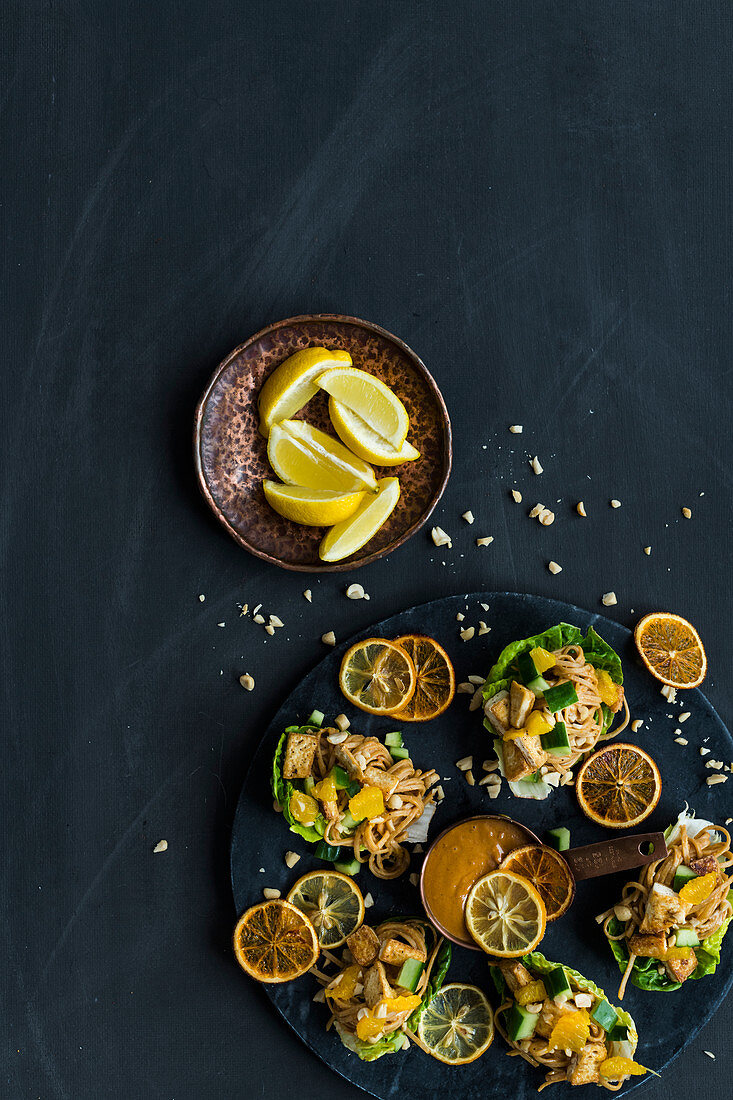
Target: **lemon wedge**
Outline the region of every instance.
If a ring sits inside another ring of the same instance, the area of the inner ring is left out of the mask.
[[[397,452],[401,449],[406,439],[409,426],[409,418],[404,405],[388,386],[373,375],[354,367],[338,366],[325,370],[316,377],[316,384],[343,405],[355,413],[378,435],[383,437]]]
[[[365,496],[363,502],[350,518],[331,527],[320,544],[319,555],[323,561],[332,562],[343,560],[356,552],[368,542],[384,524],[396,506],[400,496],[400,487],[398,477],[387,477],[376,482],[378,490],[376,496]]]
[[[264,480],[263,487],[266,498],[272,509],[285,518],[304,525],[315,526],[330,526],[348,519],[356,510],[363,501],[365,493],[361,491],[346,493],[329,490],[320,490],[294,485],[285,485],[269,480]]]
[[[260,432],[267,438],[274,423],[293,417],[319,390],[314,380],[321,372],[329,368],[352,365],[351,355],[345,351],[327,349],[323,347],[310,347],[297,352],[285,360],[270,374],[261,389],[258,400],[260,419]]]
[[[349,493],[368,489],[375,493],[378,486],[371,466],[353,454],[336,439],[300,420],[286,420],[272,426],[268,442],[268,459],[273,469],[283,482],[312,489]]]
[[[406,439],[400,449],[395,448],[390,442],[371,428],[362,417],[331,396],[329,400],[329,414],[334,427],[342,441],[356,454],[367,461],[383,466],[392,466],[418,459],[421,454]]]

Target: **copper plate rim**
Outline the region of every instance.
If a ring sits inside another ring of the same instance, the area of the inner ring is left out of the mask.
[[[521,822],[505,814],[475,814],[455,822],[440,833],[431,844],[424,857],[420,873],[419,888],[422,905],[430,921],[441,935],[457,945],[469,950],[482,951],[480,947],[471,940],[458,939],[446,930],[442,924],[436,919],[425,897],[424,876],[429,857],[433,849],[443,837],[458,827],[470,821],[481,820],[497,820],[511,823],[521,829],[541,847],[541,842],[538,836],[528,827]]]
[[[392,552],[403,544],[425,525],[443,494],[452,468],[452,433],[449,415],[443,396],[433,377],[421,359],[404,341],[377,324],[347,315],[323,313],[297,316],[284,319],[264,327],[232,351],[214,371],[196,407],[193,437],[195,467],[200,490],[217,518],[237,543],[254,555],[270,563],[291,571],[311,573],[349,571],[370,563]],[[431,390],[441,412],[445,459],[445,469],[439,485],[424,512],[407,530],[387,546],[356,561],[313,565],[286,562],[254,545],[233,527],[212,496],[203,469],[201,458],[201,437],[203,417],[208,400],[220,377],[236,357],[257,341],[283,327],[313,321],[328,321],[359,326],[393,342],[408,358]]]

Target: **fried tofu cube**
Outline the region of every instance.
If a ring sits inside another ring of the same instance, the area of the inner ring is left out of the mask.
[[[358,929],[347,937],[346,944],[356,964],[363,968],[371,966],[376,960],[378,956],[380,945],[376,932],[368,925],[362,924]]]
[[[535,695],[531,690],[513,680],[510,686],[510,718],[511,726],[517,729],[523,728],[535,702]]]
[[[708,855],[694,860],[690,860],[689,865],[690,869],[694,871],[697,876],[701,876],[705,874],[710,873],[719,869],[719,865],[716,857],[712,855]]]
[[[599,1067],[607,1056],[607,1050],[605,1044],[601,1041],[587,1042],[581,1052],[572,1056],[568,1070],[567,1079],[571,1085],[582,1085],[592,1083],[599,1083]]]
[[[323,813],[327,820],[333,822],[338,821],[339,817],[338,805],[336,801],[327,801],[321,803]]]
[[[628,946],[630,952],[641,957],[648,957],[662,959],[666,953],[667,949],[667,944],[666,935],[662,932],[655,934],[635,934],[630,938]]]
[[[383,791],[386,800],[393,792],[399,781],[397,777],[388,773],[382,769],[369,765],[363,770],[363,782],[365,786],[372,786],[377,787]]]
[[[505,690],[499,692],[485,702],[484,712],[488,720],[498,734],[502,737],[506,731],[510,728],[510,709],[509,692]]]
[[[520,989],[529,984],[534,980],[525,966],[520,961],[506,961],[499,963],[499,968],[512,994],[516,994]]]
[[[513,740],[522,756],[533,771],[540,767],[547,759],[547,755],[541,744],[540,736],[523,736]]]
[[[400,966],[408,959],[414,959],[421,962],[425,962],[427,957],[425,951],[414,948],[396,939],[388,938],[381,945],[379,953],[379,959],[387,965]]]
[[[384,966],[380,961],[376,961],[367,969],[364,979],[364,997],[368,1008],[374,1008],[382,999],[392,997],[393,993],[386,976]]]
[[[695,952],[691,948],[689,958],[668,959],[663,961],[668,974],[673,981],[682,983],[693,974],[697,966],[697,958]]]
[[[283,764],[283,778],[288,779],[301,779],[310,776],[319,740],[313,735],[293,730],[288,736],[285,756]]]
[[[642,933],[649,933],[666,932],[673,926],[678,926],[684,924],[690,905],[684,902],[675,891],[668,887],[655,882],[648,896],[643,920],[638,931]]]
[[[538,1016],[535,1033],[545,1038],[549,1038],[554,1027],[561,1017],[577,1010],[574,1005],[568,1004],[558,1005],[554,1000],[546,999]]]
[[[518,746],[518,739],[503,742],[503,753],[504,771],[507,779],[511,781],[515,781],[523,779],[532,774],[536,769],[525,758]]]

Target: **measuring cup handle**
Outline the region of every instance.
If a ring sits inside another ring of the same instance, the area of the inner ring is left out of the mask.
[[[562,853],[569,864],[576,880],[584,880],[619,871],[640,867],[650,862],[664,858],[668,854],[663,832],[634,835],[616,838],[568,850]],[[651,845],[651,851],[642,851],[647,845]]]

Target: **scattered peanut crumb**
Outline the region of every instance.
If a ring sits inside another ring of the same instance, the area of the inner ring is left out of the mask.
[[[680,736],[681,737],[676,737],[674,738],[675,742],[681,745],[687,745],[689,741],[685,738]]]
[[[713,786],[727,782],[727,775],[717,774],[707,778],[705,783],[709,786]]]
[[[240,617],[245,617],[248,613],[249,608],[247,603],[246,603],[241,606],[240,613]]]
[[[472,770],[468,769],[465,773],[465,777],[467,782],[469,786],[475,786],[475,778]]]
[[[424,852],[424,848],[422,844],[419,843],[414,845],[413,852],[415,854],[421,854]]]
[[[480,604],[481,608],[485,611],[489,611],[489,606],[487,603],[481,602]]]
[[[346,591],[347,598],[354,600],[363,599],[365,596],[365,591],[362,585],[358,583],[354,583],[349,585]]]
[[[325,644],[333,647],[336,643],[336,639],[335,635],[333,631],[329,631],[321,636],[321,641]]]
[[[490,545],[494,540],[494,536],[487,536],[476,539],[476,545],[479,547],[484,547]]]
[[[614,498],[610,500],[610,506],[615,509],[616,509],[622,506],[620,500]]]
[[[710,749],[704,746],[699,749],[699,752],[700,756],[704,756],[709,754],[710,753]]]
[[[691,510],[687,507],[683,507],[682,510],[682,514],[686,519],[690,519],[692,515],[692,514]]]
[[[707,1056],[713,1060],[715,1060],[715,1056],[712,1052],[707,1050],[703,1050],[703,1053]]]
[[[544,505],[537,503],[528,513],[529,518],[537,518],[544,509]]]
[[[167,851],[168,847],[168,841],[164,839],[158,842],[155,846],[153,850],[155,854],[161,853]]]
[[[277,615],[271,614],[269,617],[269,625],[270,625],[276,628],[281,628],[285,625]]]
[[[435,794],[435,798],[437,801],[441,801],[445,798],[445,794],[442,785],[438,784],[434,789]]]
[[[456,761],[456,766],[459,770],[463,771],[467,771],[473,767],[473,756],[467,756]]]
[[[648,556],[651,554],[651,547],[650,545],[643,548],[645,554]]]
[[[538,518],[541,525],[548,526],[554,522],[555,514],[550,509],[544,508],[541,512]]]
[[[501,782],[499,779],[499,782],[494,784],[487,784],[486,787],[489,798],[493,799],[497,798],[501,790]]]
[[[246,673],[239,677],[239,682],[242,687],[243,688],[248,691],[252,691],[255,686],[255,681],[251,674]]]
[[[485,678],[478,675],[469,675],[468,679],[471,684],[476,685],[483,685],[485,682]]]
[[[679,722],[682,723],[688,720],[692,712],[687,711],[679,714],[678,719]]]
[[[286,863],[287,867],[291,869],[300,861],[301,857],[298,853],[291,851],[287,851],[284,858]]]
[[[304,598],[309,602],[312,602],[312,593],[311,589],[306,589],[303,593]]]
[[[432,527],[431,535],[433,543],[438,547],[445,546],[452,549],[452,541],[449,535],[439,526]]]
[[[464,613],[458,612],[456,615],[456,621],[460,621],[458,622],[464,621],[465,617]]]
[[[523,430],[523,426],[518,424],[509,426],[509,431],[513,434],[522,434]]]
[[[226,624],[224,623],[226,622],[220,622],[216,625],[220,628],[224,628]]]
[[[205,602],[206,597],[205,596],[204,594],[199,594],[198,598],[201,603]]]
[[[486,759],[482,764],[482,769],[487,772],[493,772],[497,770],[499,766],[499,763],[497,759]]]
[[[536,475],[539,475],[543,473],[543,468],[537,456],[534,456],[530,462],[531,467]]]
[[[470,640],[474,637],[475,632],[475,628],[471,626],[460,631],[460,637],[464,642]]]
[[[409,880],[412,886],[417,886],[419,881],[419,875],[413,871],[409,876]]]
[[[548,564],[548,569],[551,573],[556,575],[562,571],[562,567],[557,563],[552,560]]]
[[[267,624],[264,628],[266,633],[271,636],[275,634],[275,627],[271,624]]]
[[[253,615],[253,621],[259,625],[265,624],[264,616],[258,613],[258,614]]]
[[[639,719],[632,721],[631,726],[632,731],[636,733],[642,728],[643,724],[643,720]]]
[[[490,632],[491,628],[482,620],[479,620],[479,626],[478,635],[482,636]]]
[[[257,613],[261,610],[262,606],[261,602],[254,607],[253,612],[253,616],[257,615]]]
[[[585,508],[584,502],[582,500],[577,503],[576,508],[577,513],[582,517],[586,518],[587,514]]]
[[[511,489],[511,493],[513,500],[517,503],[522,503],[522,495],[520,491],[516,489]]]
[[[462,514],[462,518],[469,524],[474,524],[474,518],[473,514],[471,510],[468,510]]]
[[[458,694],[473,694],[475,690],[474,686],[469,682],[463,682],[458,685],[456,690]]]
[[[334,723],[338,729],[342,732],[344,732],[349,729],[350,725],[350,721],[345,714],[341,713],[334,719]]]
[[[711,769],[719,770],[723,769],[724,765],[724,761],[715,760],[711,760],[706,762],[705,767]]]
[[[676,700],[677,689],[670,685],[664,684],[660,690],[660,693],[671,703]]]
[[[267,888],[263,888],[263,895],[266,900],[275,900],[281,897],[281,892],[279,889]]]
[[[611,591],[606,593],[602,596],[601,601],[604,606],[612,606],[617,604],[617,598],[615,592]]]
[[[364,902],[365,908],[371,908],[374,904],[374,900],[370,891],[364,898]]]
[[[312,1003],[325,1003],[325,989],[321,988],[316,993],[312,998]]]

